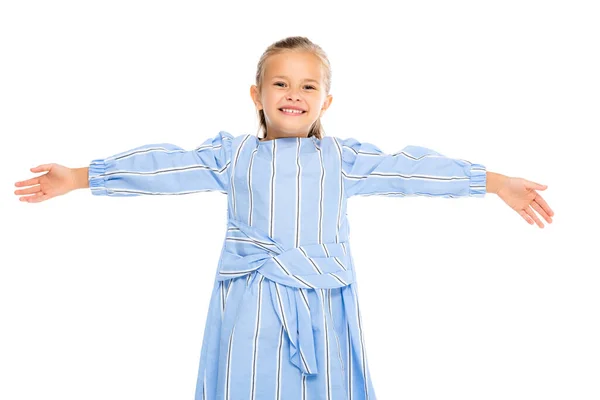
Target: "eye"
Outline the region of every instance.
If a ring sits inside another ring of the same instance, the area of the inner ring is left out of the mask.
[[[310,85],[306,85],[304,86],[315,90],[317,89],[314,86]],[[281,82],[278,82],[274,83],[274,85],[278,85],[280,84],[285,85],[285,83]]]

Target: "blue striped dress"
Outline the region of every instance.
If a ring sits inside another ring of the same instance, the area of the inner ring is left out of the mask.
[[[227,195],[228,222],[217,270],[205,328],[195,395],[195,400],[246,400],[250,399],[317,400],[349,400],[376,399],[369,372],[349,238],[349,225],[346,217],[347,199],[352,196],[386,195],[397,196],[483,197],[486,192],[486,171],[483,165],[448,157],[424,147],[408,146],[396,153],[386,154],[375,145],[350,138],[344,139],[328,136],[321,139],[291,137],[262,141],[250,134],[234,136],[223,130],[191,151],[166,143],[144,145],[106,158],[92,160],[89,167],[89,184],[92,194],[112,196],[169,195],[216,191]]]

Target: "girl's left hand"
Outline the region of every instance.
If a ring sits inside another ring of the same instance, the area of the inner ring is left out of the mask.
[[[543,224],[534,212],[534,210],[544,218],[548,223],[552,223],[552,217],[554,213],[540,194],[537,193],[536,190],[546,190],[548,186],[529,181],[523,178],[507,177],[497,191],[497,195],[513,209],[519,213],[529,224],[537,223],[540,228],[544,228]]]

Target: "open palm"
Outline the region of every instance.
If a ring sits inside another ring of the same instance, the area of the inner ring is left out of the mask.
[[[37,173],[38,172],[48,171],[46,174],[23,181],[16,182],[15,186],[19,187],[28,186],[32,186],[27,188],[14,191],[15,195],[29,195],[18,198],[21,201],[26,201],[32,203],[44,201],[57,196],[63,195],[76,188],[75,176],[72,169],[55,163],[44,164],[31,168],[31,172]]]
[[[552,223],[552,217],[554,213],[542,197],[536,190],[546,190],[548,185],[542,185],[522,178],[508,177],[498,191],[497,194],[502,200],[523,217],[528,223],[533,224],[535,222],[541,228],[545,227],[535,213],[534,210],[545,219],[548,223]]]

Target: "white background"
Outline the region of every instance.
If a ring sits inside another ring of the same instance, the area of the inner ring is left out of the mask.
[[[599,17],[591,1],[475,1],[388,3],[265,2],[133,1],[4,1],[0,8],[0,133],[2,140],[0,210],[0,399],[145,399],[193,400],[208,302],[226,226],[226,195],[216,192],[180,196],[96,197],[87,188],[37,204],[19,202],[13,182],[34,177],[29,168],[51,161],[74,168],[143,144],[167,142],[191,149],[223,130],[238,135],[257,132],[258,122],[250,94],[259,57],[268,45],[287,36],[305,35],[326,50],[333,67],[332,105],[322,120],[327,135],[372,142],[388,153],[410,144],[428,147],[449,156],[484,164],[491,171],[524,178],[550,186],[542,194],[556,214],[553,223],[542,229],[527,223],[493,193],[476,199],[356,197],[349,200],[349,216],[370,369],[378,400],[600,399],[600,282],[598,268],[597,151],[592,144],[600,132]]]

